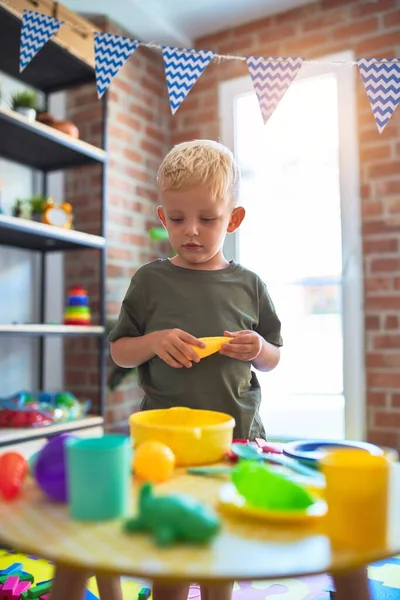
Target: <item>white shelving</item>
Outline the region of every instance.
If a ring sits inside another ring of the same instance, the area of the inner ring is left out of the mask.
[[[82,326],[42,324],[18,324],[14,325],[0,325],[0,334],[25,335],[65,335],[102,335],[106,329],[102,326]]]

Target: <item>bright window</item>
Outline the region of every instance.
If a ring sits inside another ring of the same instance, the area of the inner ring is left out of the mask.
[[[349,302],[349,293],[353,292],[353,302],[359,301],[361,271],[349,282],[347,260],[354,261],[354,251],[359,252],[360,240],[357,224],[348,225],[345,221],[350,213],[342,208],[346,202],[358,206],[358,196],[350,198],[351,180],[357,180],[357,168],[352,157],[352,173],[344,160],[351,146],[343,148],[342,129],[354,128],[349,110],[342,110],[341,98],[346,82],[333,68],[304,65],[301,74],[289,89],[268,123],[263,126],[257,100],[249,77],[223,84],[221,91],[221,108],[230,102],[230,110],[221,112],[223,140],[233,147],[242,172],[241,201],[247,212],[246,218],[235,238],[231,252],[242,264],[258,273],[266,282],[282,323],[284,345],[280,366],[272,373],[257,373],[263,390],[262,416],[269,436],[329,438],[362,437],[363,372],[349,377],[350,353],[345,351],[346,327],[345,309],[355,312]],[[362,366],[362,322],[352,324],[356,329],[351,351]],[[352,396],[353,389],[358,389],[358,398]],[[354,77],[350,66],[346,77]]]

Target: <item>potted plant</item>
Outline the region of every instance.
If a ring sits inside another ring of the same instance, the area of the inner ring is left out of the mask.
[[[37,97],[37,93],[33,91],[24,90],[25,91],[14,93],[11,98],[11,109],[24,115],[29,121],[35,121],[38,108]]]
[[[17,199],[12,209],[13,216],[19,217],[31,220],[38,221],[42,221],[43,212],[46,205],[49,199],[41,195],[37,195],[25,200]]]
[[[46,197],[39,195],[31,197],[28,201],[30,208],[31,216],[31,220],[38,221],[42,221],[43,212],[48,200]]]

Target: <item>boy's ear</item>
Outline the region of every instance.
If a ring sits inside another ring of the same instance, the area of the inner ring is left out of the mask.
[[[237,230],[240,226],[245,216],[245,209],[242,207],[236,207],[232,212],[229,223],[227,229],[227,233],[232,233]]]
[[[157,214],[163,226],[166,228],[166,221],[164,212],[162,206],[158,206],[157,209]]]

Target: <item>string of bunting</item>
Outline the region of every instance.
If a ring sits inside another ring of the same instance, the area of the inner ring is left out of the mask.
[[[238,60],[245,61],[256,93],[264,123],[268,121],[284,95],[297,76],[303,63],[357,65],[361,77],[368,97],[379,133],[382,133],[400,101],[400,58],[359,58],[354,61],[320,61],[306,60],[302,57],[279,57],[219,55],[211,50],[188,49],[143,42],[132,38],[104,32],[93,31],[96,81],[98,97],[102,97],[121,68],[139,46],[160,49],[162,54],[171,112],[175,114],[190,91],[212,60]],[[24,70],[43,47],[63,25],[76,29],[72,24],[38,12],[25,10],[23,14],[20,42],[20,73]]]

